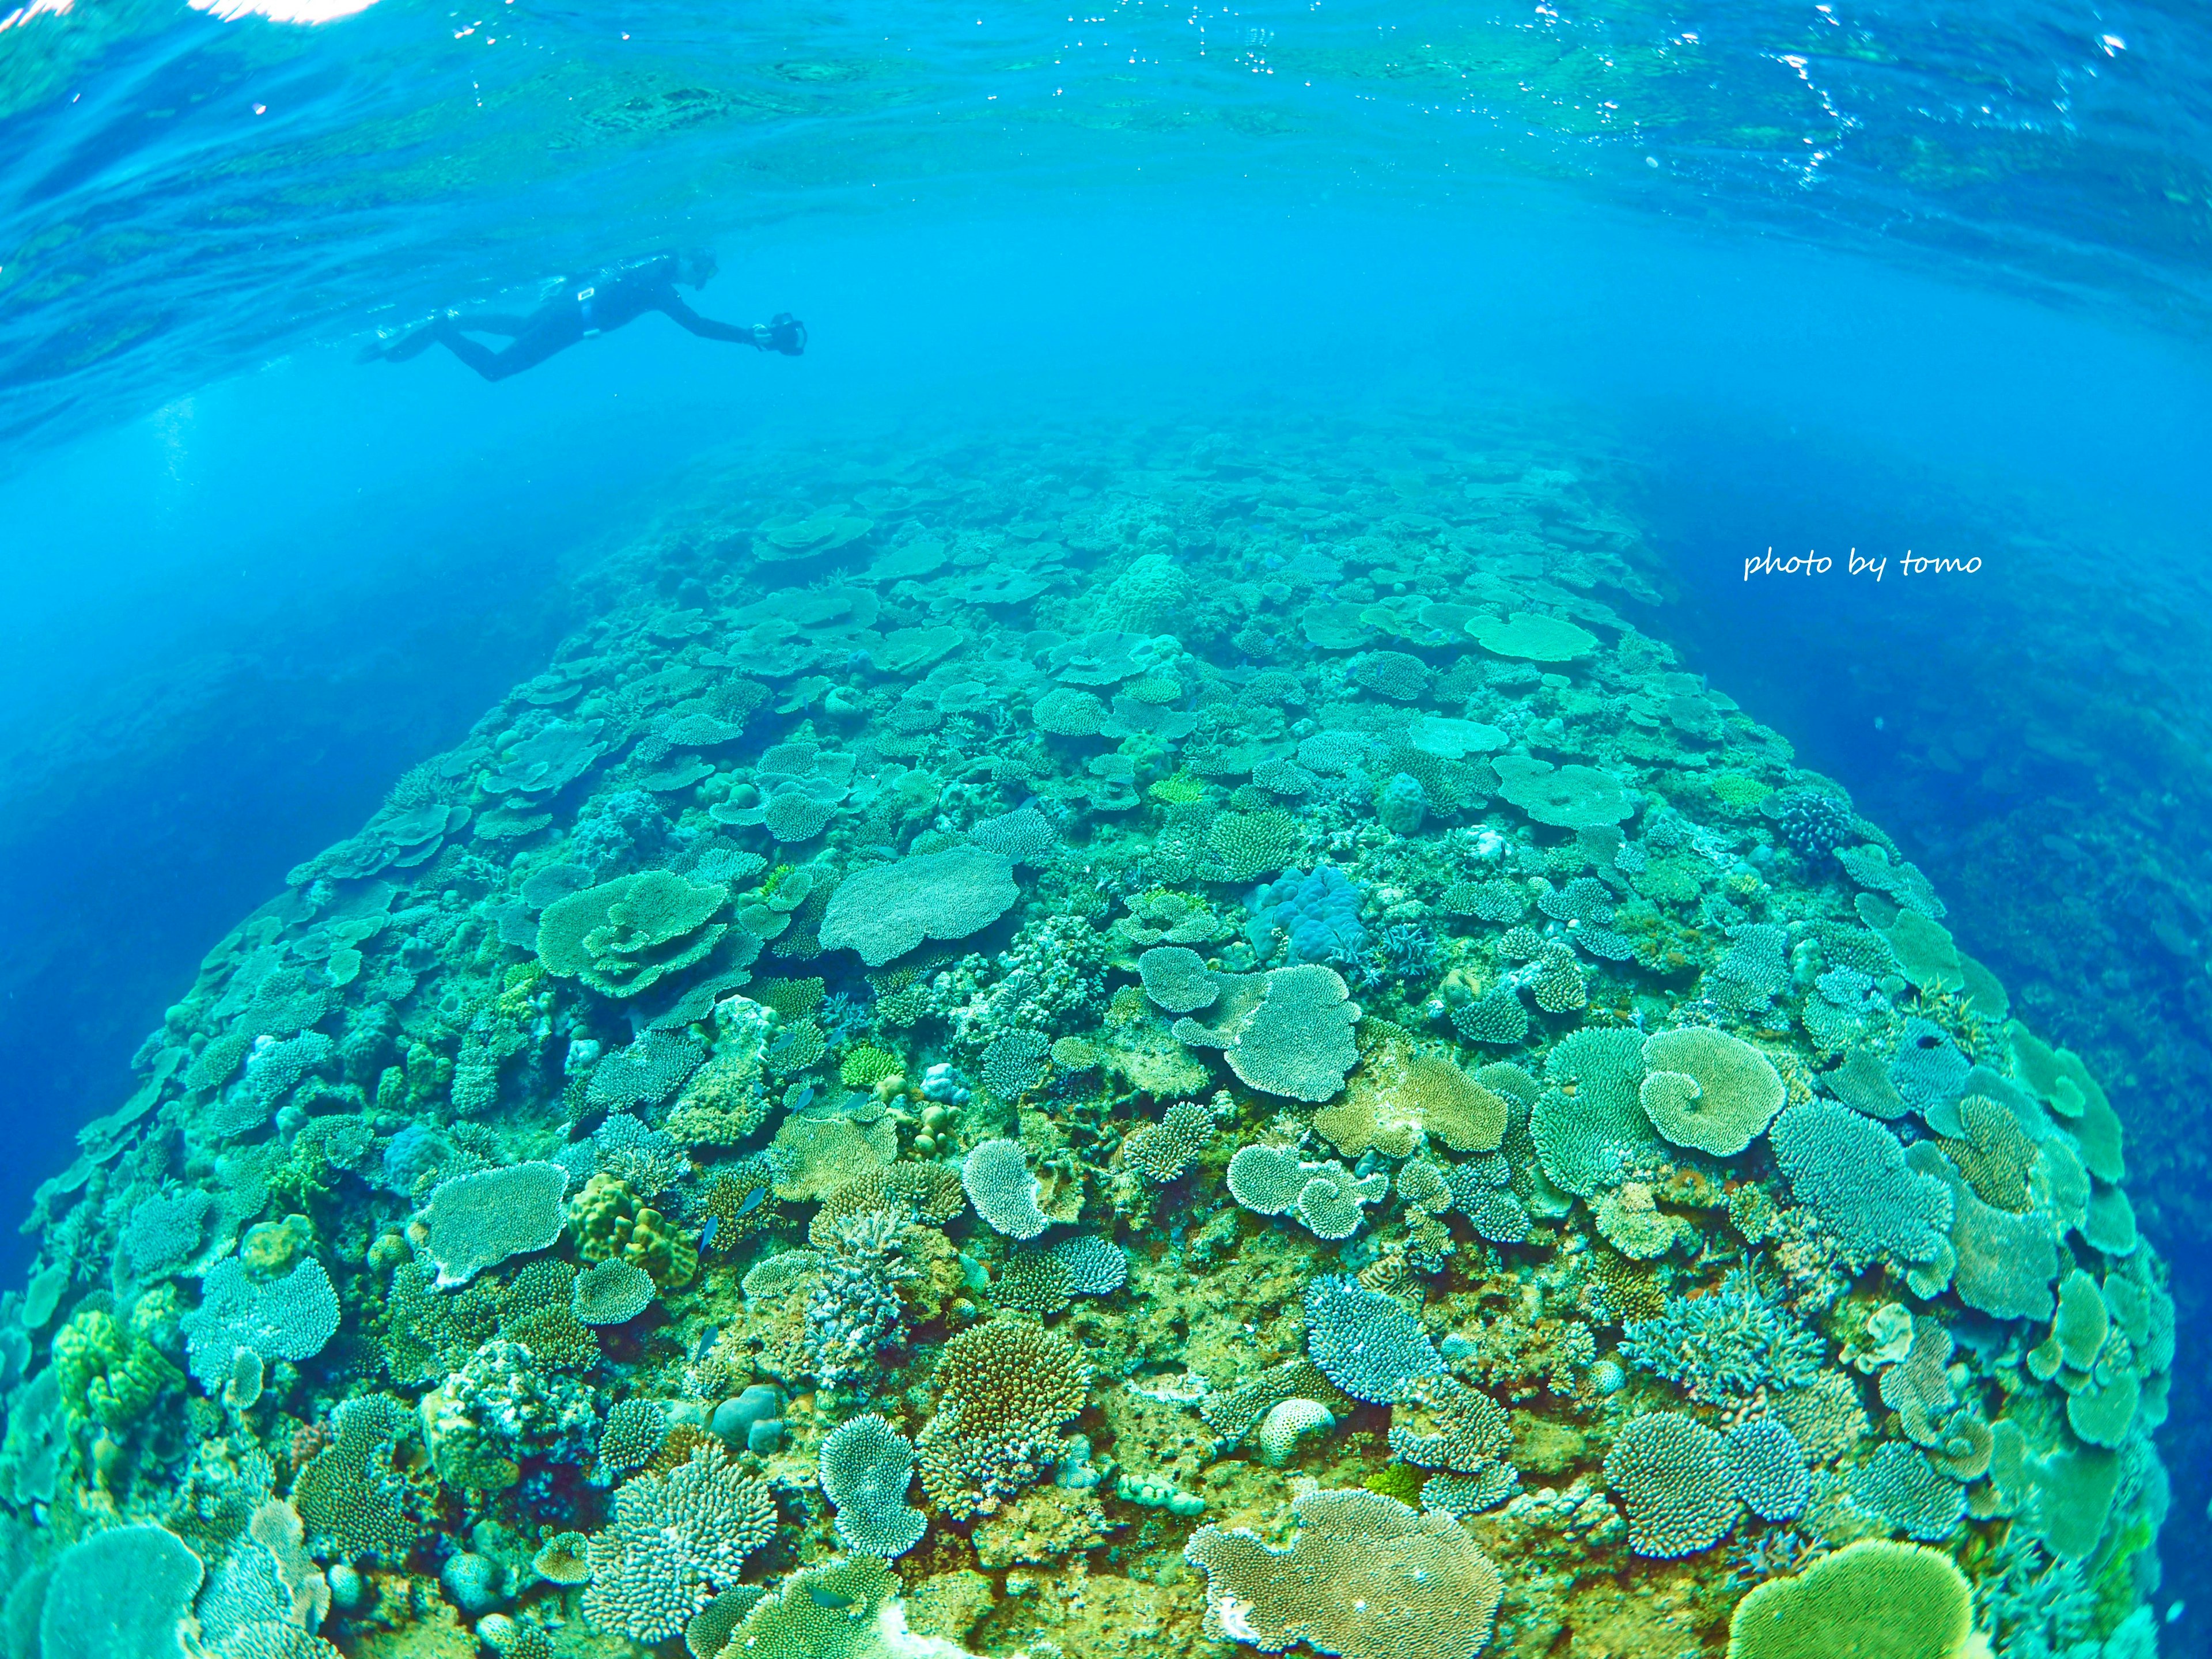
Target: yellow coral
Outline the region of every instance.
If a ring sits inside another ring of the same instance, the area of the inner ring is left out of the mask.
[[[1364,1057],[1347,1079],[1343,1099],[1315,1113],[1313,1126],[1346,1157],[1355,1157],[1372,1147],[1396,1158],[1409,1156],[1424,1131],[1456,1152],[1495,1151],[1504,1134],[1509,1110],[1505,1098],[1469,1077],[1443,1055],[1415,1054],[1410,1035],[1389,1022],[1366,1019],[1358,1030]]]
[[[148,1413],[161,1393],[183,1387],[184,1376],[147,1340],[126,1329],[105,1310],[89,1308],[77,1312],[55,1336],[52,1350],[64,1411],[75,1420],[93,1419],[111,1432],[122,1433]]]
[[[593,1176],[570,1208],[579,1254],[587,1263],[620,1258],[647,1272],[662,1291],[689,1284],[699,1264],[697,1247],[659,1211],[645,1204],[629,1183],[606,1173]]]

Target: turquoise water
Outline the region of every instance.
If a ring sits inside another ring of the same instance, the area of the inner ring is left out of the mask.
[[[356,832],[411,764],[447,747],[623,592],[620,561],[719,512],[734,525],[860,495],[908,465],[1060,495],[1169,473],[1204,431],[1255,476],[1323,465],[1437,476],[1431,445],[1541,454],[1628,530],[1651,594],[1625,611],[1853,798],[1936,882],[1960,942],[2002,976],[2022,1017],[2094,1064],[2130,1133],[2130,1191],[2182,1309],[2172,1417],[2160,1435],[2185,1535],[2212,1499],[2212,1408],[2202,1392],[2212,922],[2207,325],[2212,201],[2203,15],[2187,7],[1941,7],[1012,9],[376,4],[322,21],[79,0],[0,15],[0,1111],[16,1133],[10,1203],[76,1157],[76,1127],[131,1092],[131,1060],[216,943],[313,854]],[[700,246],[721,268],[689,301],[713,319],[806,319],[803,358],[692,337],[653,315],[490,385],[441,348],[403,363],[356,361],[447,307],[525,311],[612,261]],[[2154,1602],[2171,1652],[2199,1651],[2212,1583],[2191,1551],[2169,1549]],[[1766,551],[1888,560],[1884,577],[1745,573]],[[1914,553],[1978,567],[1908,574]]]

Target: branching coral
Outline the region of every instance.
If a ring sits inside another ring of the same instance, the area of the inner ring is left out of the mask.
[[[708,1442],[693,1451],[689,1460],[665,1475],[645,1474],[626,1482],[615,1494],[609,1525],[588,1537],[590,1581],[583,1594],[583,1612],[594,1626],[649,1644],[675,1638],[718,1591],[735,1585],[745,1559],[769,1541],[775,1525],[775,1503],[763,1482],[736,1472],[718,1443]]]
[[[1823,1355],[1823,1341],[1791,1316],[1747,1268],[1730,1270],[1717,1288],[1699,1295],[1670,1297],[1659,1318],[1629,1322],[1625,1328],[1622,1355],[1680,1387],[1694,1401],[1746,1399],[1768,1386],[1802,1387],[1812,1382]]]
[[[1078,1347],[1065,1337],[1015,1319],[1003,1318],[963,1333],[947,1342],[936,1364],[939,1406],[917,1441],[925,1488],[939,1508],[957,1520],[991,1511],[1047,1472],[1058,1457],[1057,1432],[1081,1410],[1091,1374]]]

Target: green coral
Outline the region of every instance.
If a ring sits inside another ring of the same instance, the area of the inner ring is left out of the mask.
[[[648,990],[663,978],[702,961],[728,929],[713,920],[728,899],[728,888],[716,884],[695,884],[672,872],[655,870],[621,878],[562,898],[547,907],[540,921],[535,948],[546,972],[574,979],[609,997],[628,998]]]
[[[898,1589],[899,1581],[879,1558],[858,1553],[793,1572],[775,1592],[756,1603],[729,1639],[724,1651],[744,1654],[747,1659],[850,1659],[874,1630],[878,1613]]]
[[[840,1080],[848,1088],[866,1091],[903,1071],[903,1063],[895,1054],[871,1046],[862,1046],[848,1053],[840,1066]]]
[[[161,1394],[184,1387],[184,1374],[149,1342],[101,1310],[88,1309],[76,1313],[54,1336],[52,1352],[64,1410],[74,1419],[90,1419],[112,1433],[123,1434],[151,1413]]]
[[[1796,1577],[1777,1577],[1757,1586],[1738,1603],[1730,1620],[1729,1659],[1961,1659],[1973,1626],[1968,1583],[1950,1559],[1929,1548],[1881,1540],[1861,1540],[1822,1559]]]

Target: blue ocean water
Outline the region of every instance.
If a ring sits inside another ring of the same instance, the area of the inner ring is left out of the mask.
[[[2212,503],[2212,161],[2205,15],[2185,6],[1717,5],[950,7],[377,3],[318,21],[268,7],[40,0],[0,21],[0,1115],[14,1133],[0,1209],[74,1158],[76,1127],[131,1091],[131,1058],[213,945],[307,857],[355,831],[414,761],[451,744],[598,602],[587,573],[732,458],[786,454],[827,470],[921,449],[1200,425],[1445,430],[1508,422],[1609,488],[1664,576],[1645,623],[1886,826],[1950,900],[1950,922],[2041,1028],[2097,1066],[2130,1133],[2130,1190],[2182,1308],[2172,1418],[2160,1435],[2185,1533],[2212,1501],[2212,1402],[2203,1388],[2212,1023],[2212,605],[2203,527]],[[356,356],[447,306],[520,309],[609,261],[698,245],[720,258],[696,309],[744,323],[795,311],[811,330],[804,358],[756,356],[647,319],[505,383],[484,384],[443,350],[391,365]],[[2206,1651],[2212,1572],[2186,1548],[2166,1553],[2169,1651]],[[1884,576],[1745,573],[1766,552],[1887,560]],[[1973,573],[1910,573],[1911,555],[1980,562]]]

